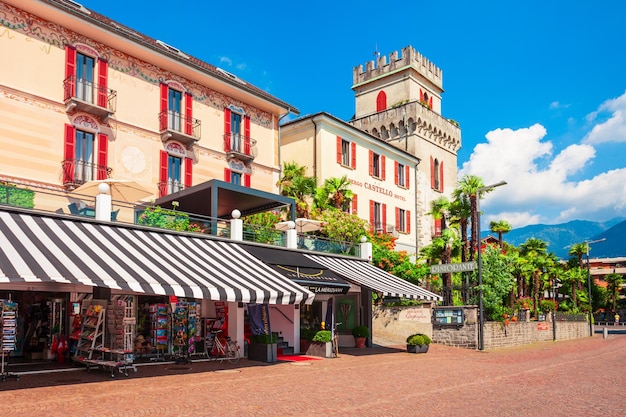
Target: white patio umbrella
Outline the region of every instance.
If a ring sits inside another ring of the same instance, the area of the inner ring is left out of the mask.
[[[297,218],[295,221],[295,228],[298,233],[303,233],[321,230],[326,223],[326,222],[309,219],[303,218]],[[275,225],[275,228],[282,231],[289,230],[290,226],[290,221],[286,221],[284,222],[280,222]]]
[[[104,179],[106,180],[98,180],[88,181],[77,188],[72,192],[86,196],[96,196],[100,194],[99,187],[100,184],[105,183],[109,185],[111,198],[113,201],[136,202],[150,196],[155,194],[134,181],[128,180]]]

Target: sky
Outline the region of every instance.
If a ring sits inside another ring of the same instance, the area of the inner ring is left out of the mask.
[[[230,72],[299,109],[302,116],[324,111],[348,122],[356,112],[352,86],[352,69],[373,59],[376,52],[386,55],[410,45],[443,70],[442,116],[460,122],[462,147],[458,153],[459,178],[466,174],[480,176],[486,186],[504,180],[508,184],[495,189],[481,201],[482,223],[505,219],[515,228],[533,224],[557,224],[574,220],[605,221],[626,216],[626,23],[626,0],[479,1],[451,0],[432,1],[402,0],[391,2],[355,1],[351,0],[279,3],[242,0],[234,3],[199,0],[168,2],[161,0],[80,0],[81,5]]]

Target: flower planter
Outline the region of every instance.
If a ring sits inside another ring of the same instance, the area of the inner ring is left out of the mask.
[[[277,362],[277,343],[269,344],[255,343],[251,343],[248,347],[248,359],[261,362],[272,363]]]
[[[407,343],[407,352],[412,353],[424,353],[428,352],[429,348],[429,345],[408,345]]]
[[[355,344],[356,348],[365,348],[366,346],[366,338],[364,337],[355,337]]]
[[[307,355],[314,356],[330,358],[334,356],[333,355],[332,342],[318,342],[312,341],[309,346],[306,352]]]

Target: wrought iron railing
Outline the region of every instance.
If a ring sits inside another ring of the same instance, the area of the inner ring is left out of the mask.
[[[88,80],[82,79],[72,75],[65,79],[63,83],[64,89],[64,101],[75,99],[102,108],[106,109],[112,113],[116,112],[117,93],[116,91]]]

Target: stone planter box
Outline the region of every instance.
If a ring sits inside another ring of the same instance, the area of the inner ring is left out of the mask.
[[[327,343],[319,342],[311,342],[306,352],[307,355],[314,356],[330,358],[333,356],[332,342],[325,342]]]
[[[266,344],[252,343],[248,345],[248,359],[261,362],[272,363],[277,362],[277,344]]]

